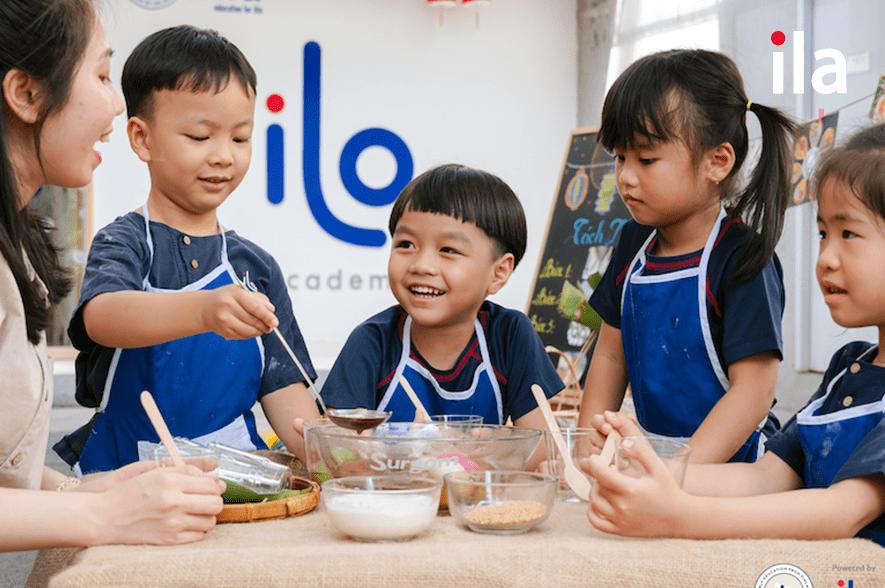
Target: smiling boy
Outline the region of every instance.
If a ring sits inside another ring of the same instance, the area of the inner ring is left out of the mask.
[[[279,265],[266,251],[220,224],[216,210],[239,185],[249,166],[256,91],[255,72],[238,48],[215,32],[183,26],[161,30],[142,41],[125,63],[122,82],[129,118],[127,131],[133,151],[148,167],[151,183],[147,202],[139,210],[120,217],[97,233],[90,251],[80,301],[69,327],[71,341],[81,351],[77,359],[77,399],[83,405],[98,408],[90,423],[59,441],[54,449],[81,473],[113,469],[138,459],[137,442],[158,440],[137,399],[142,389],[151,391],[173,434],[202,442],[217,441],[242,449],[264,448],[251,409],[257,399],[283,442],[295,453],[302,452],[301,441],[289,426],[295,416],[313,418],[319,415],[300,375],[271,331],[277,325],[311,376],[315,377]],[[247,272],[261,294],[248,292],[237,281]]]
[[[522,313],[485,300],[504,286],[523,255],[527,238],[524,211],[514,192],[501,179],[489,173],[459,165],[445,165],[427,171],[408,184],[394,204],[388,226],[393,239],[388,268],[390,288],[399,304],[370,318],[353,330],[322,388],[327,404],[338,408],[376,408],[393,411],[392,421],[412,421],[415,412],[398,379],[404,375],[431,414],[468,414],[482,416],[486,424],[504,424],[510,417],[516,425],[542,428],[544,423],[530,390],[531,384],[539,384],[552,397],[564,387],[529,319]]]

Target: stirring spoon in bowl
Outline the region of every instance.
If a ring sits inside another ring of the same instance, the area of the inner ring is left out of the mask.
[[[324,414],[335,424],[341,427],[361,433],[365,430],[376,427],[389,419],[392,413],[385,411],[362,409],[329,409],[322,398],[314,383],[280,331],[276,327],[272,330],[300,372],[306,383],[310,393],[320,405]],[[241,286],[245,289],[252,292],[259,292],[257,286],[249,279],[249,272],[245,272],[242,280],[238,280]]]

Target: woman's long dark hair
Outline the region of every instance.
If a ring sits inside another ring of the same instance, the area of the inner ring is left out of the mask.
[[[82,59],[94,26],[96,15],[91,0],[3,0],[0,4],[0,82],[11,69],[19,69],[40,82],[42,94],[41,108],[33,128],[34,145],[39,159],[41,130],[47,117],[64,106],[69,96],[74,75]],[[71,281],[66,270],[61,265],[59,251],[50,241],[47,224],[22,206],[19,187],[11,161],[6,132],[7,117],[16,116],[8,112],[4,94],[0,99],[0,253],[10,267],[21,295],[25,312],[28,338],[34,344],[38,343],[50,317],[50,309],[36,281],[29,277],[23,253],[27,255],[37,275],[47,288],[50,303],[56,303],[70,291]]]
[[[704,152],[726,142],[731,144],[735,153],[735,163],[729,176],[720,185],[721,199],[734,201],[728,216],[741,217],[752,230],[750,240],[743,248],[742,256],[735,278],[742,281],[758,273],[770,260],[782,231],[785,211],[789,201],[791,150],[795,124],[779,110],[748,101],[739,72],[734,62],[723,54],[711,51],[682,49],[660,52],[641,58],[632,64],[618,77],[605,98],[598,140],[607,149],[632,147],[638,137],[651,143],[676,140],[684,141],[697,161]],[[762,141],[760,158],[746,186],[734,197],[737,177],[748,151],[748,136],[746,121],[748,109],[756,115],[761,125]]]

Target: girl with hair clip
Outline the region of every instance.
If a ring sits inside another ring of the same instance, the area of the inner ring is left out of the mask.
[[[789,194],[790,137],[795,127],[780,111],[749,101],[736,65],[724,54],[703,50],[675,50],[652,54],[633,63],[615,82],[604,101],[599,142],[615,155],[617,187],[634,220],[624,226],[610,265],[590,301],[604,321],[586,380],[579,424],[598,428],[597,445],[609,429],[601,413],[619,409],[629,382],[640,426],[651,433],[688,440],[693,449],[691,459],[698,462],[753,461],[762,453],[765,438],[778,429],[771,412],[781,352],[781,323],[784,301],[781,266],[773,251],[780,235]],[[756,115],[762,130],[762,153],[744,188],[737,185],[748,150],[747,116]]]
[[[54,546],[85,546],[107,543],[178,543],[200,539],[215,525],[215,516],[221,509],[224,484],[192,465],[158,469],[154,463],[141,463],[86,479],[68,478],[44,466],[52,392],[52,375],[44,334],[49,318],[49,307],[68,293],[71,283],[60,263],[58,251],[50,244],[46,227],[26,209],[29,202],[43,184],[73,187],[88,185],[101,158],[92,146],[109,135],[114,117],[122,111],[124,104],[109,82],[110,54],[105,33],[91,0],[4,0],[0,5],[0,294],[0,476],[0,551],[33,549]]]
[[[878,328],[878,344],[860,341],[847,344],[834,354],[818,389],[806,405],[767,444],[765,456],[753,464],[689,464],[682,490],[675,482],[665,464],[648,444],[638,440],[621,450],[639,462],[647,474],[633,479],[591,457],[589,470],[596,479],[587,516],[594,527],[606,532],[634,536],[662,536],[711,539],[753,538],[837,539],[858,536],[885,546],[885,366],[885,273],[875,270],[885,257],[885,123],[862,131],[826,156],[817,170],[819,253],[816,269],[818,283],[834,322],[846,328],[873,326]],[[634,422],[614,413],[606,413],[606,424],[625,436],[639,434]]]

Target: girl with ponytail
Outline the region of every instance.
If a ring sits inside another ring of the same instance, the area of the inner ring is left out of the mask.
[[[778,428],[770,409],[773,403],[779,362],[782,358],[781,323],[784,301],[781,265],[773,251],[780,236],[789,194],[790,143],[794,125],[779,111],[750,101],[735,63],[723,54],[704,50],[671,50],[650,55],[633,63],[617,79],[605,98],[598,141],[616,157],[616,186],[634,220],[624,226],[609,267],[590,302],[604,320],[586,382],[579,424],[599,428],[598,443],[609,429],[601,414],[619,409],[629,382],[639,423],[648,432],[689,441],[692,462],[754,461],[762,454],[765,438]],[[748,154],[747,116],[756,116],[762,128],[762,154],[742,186],[740,170]]]

